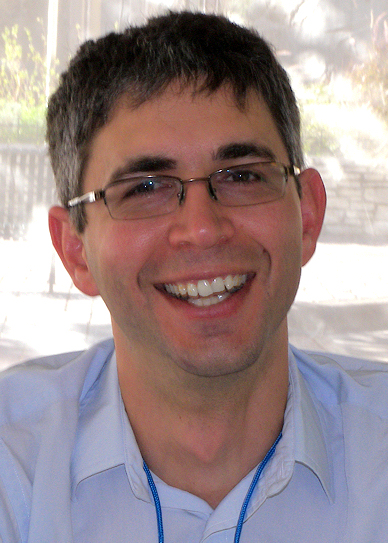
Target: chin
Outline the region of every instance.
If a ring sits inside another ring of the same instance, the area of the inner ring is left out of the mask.
[[[200,353],[198,350],[190,355],[186,350],[184,354],[172,357],[173,362],[181,369],[185,372],[194,376],[210,378],[223,377],[230,375],[236,375],[246,371],[256,364],[259,364],[260,356],[262,349],[257,346],[254,348],[246,349],[241,353],[231,352],[231,349],[217,349],[216,353],[213,349]]]

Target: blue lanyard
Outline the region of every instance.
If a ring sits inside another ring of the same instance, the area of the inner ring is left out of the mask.
[[[249,488],[241,508],[234,539],[234,543],[239,543],[244,520],[248,506],[254,490],[265,467],[275,452],[276,447],[282,436],[281,432],[276,440],[265,456],[263,460],[259,465],[256,471]],[[158,543],[164,543],[164,535],[162,513],[160,501],[156,486],[151,473],[145,461],[143,461],[143,465],[154,501],[155,505],[157,519],[158,533]]]

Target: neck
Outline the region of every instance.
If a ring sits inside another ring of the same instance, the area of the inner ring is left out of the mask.
[[[142,364],[142,371],[136,371],[137,366],[116,343],[116,349],[120,386],[126,410],[143,457],[151,470],[169,485],[185,490],[200,497],[215,508],[232,488],[262,460],[281,431],[288,390],[288,356],[287,345],[277,356],[253,365],[244,371],[225,376],[212,378],[206,377],[173,375],[161,381],[154,372],[149,377]]]

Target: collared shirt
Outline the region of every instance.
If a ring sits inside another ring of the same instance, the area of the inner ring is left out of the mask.
[[[70,354],[47,358],[10,369],[0,378],[0,542],[8,543],[158,543],[155,507],[144,470],[141,456],[125,412],[119,389],[113,342],[107,341],[84,353]],[[250,500],[241,536],[241,543],[335,543],[387,543],[388,537],[388,366],[342,357],[303,353],[290,347],[289,356],[290,385],[282,437],[272,458],[266,467]],[[165,543],[233,543],[236,526],[242,504],[253,476],[253,471],[242,480],[214,510],[200,498],[170,486],[154,476],[162,507]]]

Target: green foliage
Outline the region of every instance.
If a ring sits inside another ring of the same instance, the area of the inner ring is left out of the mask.
[[[39,144],[44,142],[45,128],[45,112],[46,108],[45,103],[31,106],[26,104],[8,101],[1,99],[0,102],[0,143],[32,143]]]
[[[318,119],[316,114],[318,106],[327,106],[336,102],[335,98],[329,84],[322,81],[319,81],[303,86],[303,97],[300,104],[302,128],[302,138],[304,151],[307,155],[314,156],[332,156],[338,153],[340,146],[338,133],[335,133],[329,123],[325,123]]]
[[[354,84],[358,91],[361,100],[368,104],[374,112],[388,124],[388,47],[373,53],[369,60],[362,64],[355,67],[352,71],[351,76]]]
[[[304,99],[303,100],[304,104],[314,105],[321,104],[325,105],[333,103],[336,99],[335,95],[329,83],[325,81],[320,80],[313,83],[305,84],[303,88]]]
[[[319,121],[314,114],[314,108],[301,108],[302,132],[302,137],[304,152],[310,156],[334,156],[338,154],[340,150],[340,145],[339,134],[334,132],[332,128],[329,125]]]
[[[35,46],[30,31],[25,27],[21,33],[19,27],[16,23],[10,28],[6,26],[1,35],[4,47],[4,54],[0,66],[0,141],[4,143],[19,142],[27,142],[42,143],[44,139],[44,134],[46,94],[46,59],[40,51],[46,51],[46,44],[43,32],[39,47]],[[52,80],[55,81],[55,73],[52,69]]]

